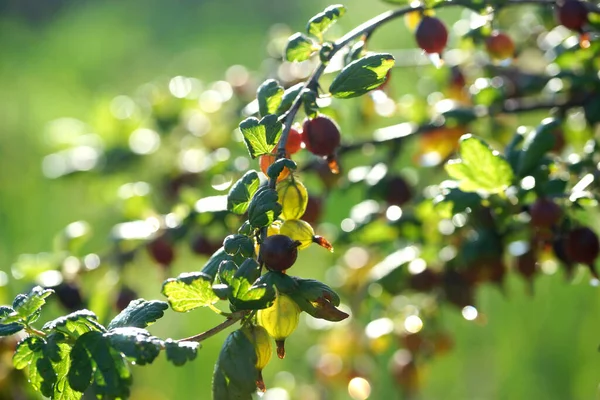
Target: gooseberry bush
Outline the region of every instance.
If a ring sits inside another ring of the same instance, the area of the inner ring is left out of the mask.
[[[535,279],[541,269],[560,264],[569,279],[582,264],[595,280],[600,240],[586,217],[596,207],[599,154],[596,130],[600,120],[598,6],[575,0],[427,0],[380,14],[335,40],[328,29],[347,13],[343,5],[332,5],[309,20],[305,31],[293,34],[284,43],[273,37],[275,73],[258,85],[241,65],[230,68],[225,79],[203,89],[198,79],[179,76],[168,82],[143,85],[134,97],[120,96],[111,102],[111,122],[92,127],[97,134],[55,135],[55,151],[43,160],[46,176],[65,179],[84,172],[114,177],[129,170],[149,180],[125,183],[117,190],[123,220],[111,230],[111,248],[105,252],[82,252],[91,228],[82,221],[67,226],[55,240],[56,252],[19,259],[12,269],[14,277],[41,283],[0,309],[0,335],[14,341],[13,368],[24,371],[32,387],[47,398],[76,400],[87,394],[104,399],[128,399],[132,382],[130,364],[149,365],[163,352],[176,367],[200,357],[199,343],[230,327],[214,369],[212,392],[215,399],[251,399],[255,392],[269,390],[260,372],[271,361],[273,340],[278,358],[286,357],[285,344],[298,325],[301,313],[338,324],[332,331],[338,344],[327,351],[344,353],[342,365],[332,373],[324,357],[317,372],[348,384],[352,398],[368,398],[369,370],[357,360],[388,353],[389,371],[407,399],[416,394],[421,384],[420,365],[452,348],[451,336],[438,321],[440,305],[456,305],[467,319],[477,319],[476,290],[487,283],[502,287],[507,272],[522,275],[533,294]],[[423,63],[419,64],[431,93],[425,100],[408,95],[392,83],[406,63],[395,64],[395,56],[370,48],[370,39],[383,24],[397,24],[402,16],[412,32]],[[166,301],[140,299],[124,277],[126,268],[146,253],[167,277],[184,243],[198,256],[208,258],[203,266],[164,280],[161,291]],[[224,320],[213,328],[183,339],[157,338],[147,329],[169,309],[182,314],[200,308],[219,314]],[[323,247],[310,255],[330,260],[332,287],[293,267],[311,245]],[[337,227],[320,216],[338,195],[357,200]],[[80,280],[103,269],[118,273],[119,279],[99,281],[103,294],[88,301]],[[57,299],[68,314],[35,326],[50,295]],[[435,11],[449,7],[465,9],[454,33]],[[512,19],[522,15],[536,15],[525,32],[502,18]],[[391,336],[400,344],[395,352],[387,353]],[[67,128],[64,121],[53,124],[55,132]],[[108,301],[120,312],[112,319]]]

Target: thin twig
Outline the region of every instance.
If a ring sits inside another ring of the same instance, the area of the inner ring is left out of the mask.
[[[248,311],[239,311],[233,313],[230,317],[223,322],[216,326],[202,333],[186,338],[178,340],[179,342],[188,341],[201,342],[217,334],[238,322],[245,316],[248,314]]]

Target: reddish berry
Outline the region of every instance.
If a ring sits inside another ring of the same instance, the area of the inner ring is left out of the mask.
[[[583,27],[588,22],[588,11],[584,3],[577,0],[567,0],[560,2],[558,2],[556,10],[556,16],[560,24],[572,30],[581,32]]]
[[[269,270],[281,272],[291,267],[295,262],[297,258],[297,252],[298,243],[294,241],[288,236],[276,234],[267,237],[260,246],[260,256],[265,265]]]
[[[335,153],[335,151],[340,144],[341,137],[338,125],[331,119],[325,116],[320,115],[312,119],[306,119],[304,122],[302,136],[307,149],[314,154],[321,156],[329,156]]]
[[[412,197],[412,191],[405,179],[400,176],[394,176],[387,180],[386,179],[387,191],[385,198],[389,204],[394,205],[401,206],[409,201]]]
[[[198,234],[194,237],[193,237],[190,243],[190,247],[195,254],[210,256],[220,248],[222,244],[222,242],[213,241],[209,239],[205,236],[201,234]]]
[[[437,18],[428,16],[424,16],[416,29],[415,35],[418,46],[426,52],[430,54],[437,53],[442,53],[447,43],[448,37],[448,32],[444,24]]]
[[[63,282],[58,285],[52,288],[54,290],[57,297],[61,305],[66,309],[70,311],[75,311],[84,308],[84,303],[79,286],[72,282]]]
[[[135,300],[139,297],[136,292],[127,286],[123,286],[120,291],[117,298],[116,303],[116,307],[119,312],[124,310],[128,306],[131,301]]]
[[[415,290],[423,292],[428,292],[434,289],[440,283],[440,279],[438,273],[427,267],[425,270],[417,274],[410,276],[409,283],[410,287]]]
[[[490,36],[486,39],[485,43],[487,51],[491,57],[497,59],[502,60],[514,57],[515,49],[515,45],[512,39],[506,34],[502,32],[498,31],[493,31]]]
[[[148,250],[152,258],[158,263],[163,266],[169,266],[173,261],[175,257],[174,249],[171,243],[167,239],[163,237],[159,237],[151,242],[147,246]]]
[[[318,222],[320,218],[322,212],[323,204],[323,199],[319,197],[315,197],[309,196],[306,209],[304,213],[300,219],[305,221],[312,225]]]
[[[562,216],[562,210],[558,205],[551,200],[544,198],[538,198],[534,204],[531,207],[529,211],[531,218],[531,225],[537,228],[550,228],[558,223]]]
[[[592,265],[600,253],[600,243],[598,237],[594,231],[586,227],[580,227],[570,231],[567,236],[564,243],[566,256],[574,262]]]
[[[302,147],[302,135],[297,129],[291,128],[289,132],[285,148],[287,153],[293,154],[299,151]]]

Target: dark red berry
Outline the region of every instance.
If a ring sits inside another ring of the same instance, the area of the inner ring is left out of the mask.
[[[163,266],[169,266],[173,261],[175,257],[174,249],[171,243],[164,237],[159,237],[150,242],[147,246],[149,252],[152,258],[158,263]]]
[[[135,300],[139,297],[136,292],[127,286],[123,286],[120,291],[116,300],[116,307],[119,312],[123,311],[127,307],[131,301]]]
[[[515,52],[515,45],[512,39],[506,33],[499,31],[493,31],[487,39],[486,37],[485,43],[486,49],[489,55],[493,58],[501,60],[507,59],[513,57]]]
[[[387,192],[385,198],[388,203],[392,205],[402,206],[409,201],[412,197],[412,191],[405,179],[400,176],[394,176],[385,181],[385,183],[387,186]]]
[[[55,292],[56,295],[61,305],[66,309],[70,311],[75,311],[84,308],[84,303],[79,286],[75,283],[71,282],[63,282],[58,285],[52,288]]]
[[[312,225],[318,222],[320,218],[322,212],[323,204],[323,199],[320,197],[314,197],[309,195],[306,209],[304,213],[301,218],[303,220],[307,222]]]
[[[588,22],[588,11],[584,3],[577,0],[565,0],[557,3],[556,16],[560,24],[572,30],[581,32],[583,27]]]
[[[307,149],[314,154],[322,156],[328,156],[333,155],[340,144],[341,137],[339,128],[333,120],[325,116],[321,115],[311,119],[306,119],[303,124],[303,128],[302,137]]]
[[[274,271],[284,271],[291,267],[295,262],[297,258],[297,249],[298,243],[294,241],[287,235],[276,235],[268,236],[260,246],[260,256],[267,269]]]
[[[415,275],[411,275],[409,281],[409,285],[412,289],[423,292],[428,292],[432,290],[440,283],[440,279],[437,273],[430,268],[426,268],[425,270]]]
[[[210,256],[220,248],[222,244],[222,242],[213,241],[209,239],[204,235],[198,234],[193,237],[191,241],[190,246],[193,252],[200,255]]]
[[[600,253],[600,243],[598,237],[594,231],[586,227],[572,229],[567,235],[564,243],[565,249],[565,253],[568,258],[574,262],[592,265]]]
[[[562,210],[558,205],[551,200],[544,198],[538,198],[535,203],[531,206],[529,211],[531,218],[531,225],[537,228],[550,228],[558,223],[562,216]]]
[[[424,16],[421,20],[415,32],[415,35],[418,46],[426,52],[430,54],[437,53],[442,53],[447,43],[448,37],[448,32],[444,24],[437,18],[428,16]]]

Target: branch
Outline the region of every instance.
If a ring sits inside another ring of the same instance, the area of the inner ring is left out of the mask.
[[[202,333],[186,338],[178,340],[178,342],[188,341],[201,342],[217,334],[238,322],[250,312],[247,311],[239,311],[233,313],[230,317],[223,322],[216,326]]]

